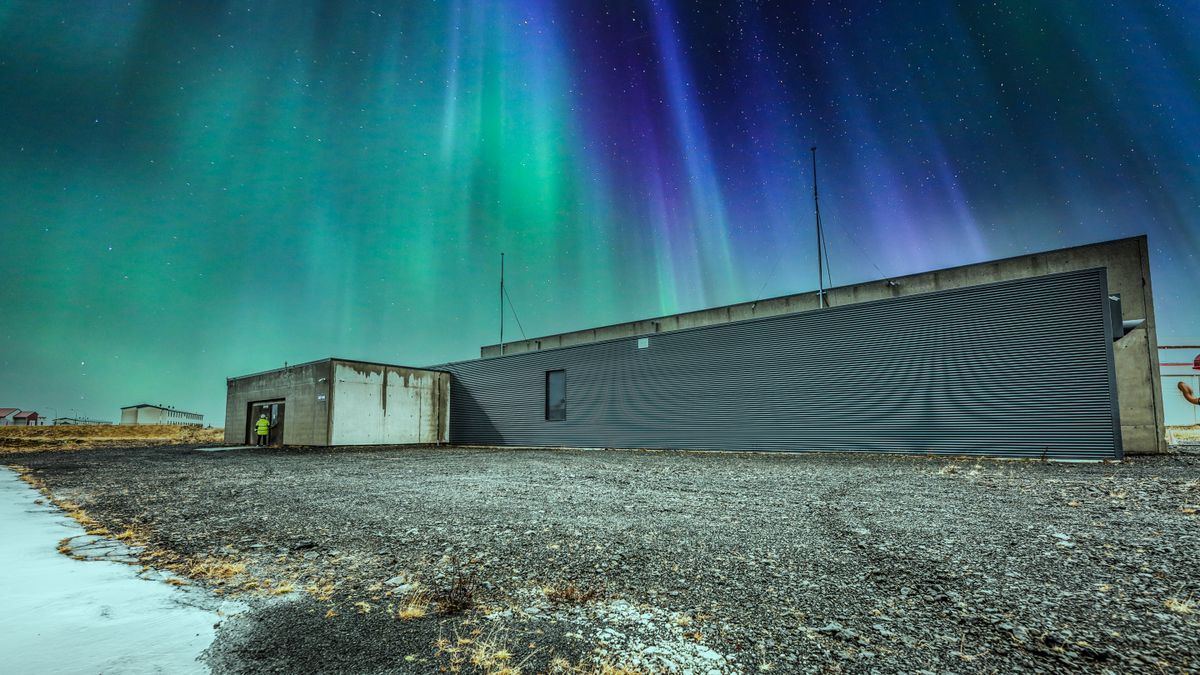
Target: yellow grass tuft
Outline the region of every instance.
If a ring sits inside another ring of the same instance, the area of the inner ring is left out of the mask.
[[[305,591],[319,601],[325,602],[330,600],[335,590],[335,584],[327,579],[321,578],[306,587]]]
[[[364,601],[360,601],[353,604],[359,614],[369,614],[372,609],[372,605]]]
[[[424,595],[418,595],[409,599],[407,603],[397,613],[397,618],[404,620],[411,620],[423,618],[427,615],[429,603],[429,598]]]
[[[1195,602],[1190,598],[1181,600],[1177,598],[1168,598],[1164,604],[1169,610],[1177,614],[1186,615],[1194,613],[1196,606]]]
[[[244,573],[246,569],[246,564],[214,558],[209,558],[168,566],[168,569],[177,568],[172,570],[182,573],[190,578],[214,582],[222,582]]]
[[[69,546],[70,537],[61,539],[57,546],[57,549],[59,553],[72,558],[78,558],[78,557]]]

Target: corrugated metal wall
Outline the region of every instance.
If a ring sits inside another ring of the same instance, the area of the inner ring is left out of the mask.
[[[1089,459],[1121,457],[1105,271],[1100,268],[652,335],[643,349],[634,337],[565,348],[435,366],[452,373],[451,434],[452,443],[545,446],[933,453]],[[566,370],[566,420],[545,420],[546,371]]]

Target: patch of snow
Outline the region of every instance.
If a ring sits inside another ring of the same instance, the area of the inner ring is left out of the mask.
[[[686,615],[653,606],[636,606],[624,600],[616,600],[580,605],[553,605],[539,591],[530,590],[519,594],[528,606],[521,611],[530,620],[565,621],[575,626],[576,631],[566,634],[596,645],[591,655],[596,667],[606,664],[623,667],[636,671],[681,674],[687,673],[698,674],[736,672],[739,668],[733,655],[719,653],[695,639],[696,633]],[[485,617],[495,620],[511,618],[512,612],[508,610]]]
[[[202,673],[209,670],[197,657],[214,641],[216,624],[226,615],[243,609],[239,603],[222,600],[201,589],[181,589],[139,576],[139,567],[116,561],[127,560],[136,552],[118,543],[87,537],[80,526],[53,506],[34,503],[42,496],[10,471],[0,471],[0,605],[0,649],[8,672]],[[71,544],[93,559],[79,562],[56,551],[60,539],[75,537]]]

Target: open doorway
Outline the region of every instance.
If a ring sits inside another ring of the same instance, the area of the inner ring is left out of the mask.
[[[265,415],[269,423],[268,439],[267,444],[271,446],[281,446],[284,437],[285,403],[281,399],[272,401],[253,402],[248,405],[248,410],[246,436],[247,445],[255,445],[257,441],[257,435],[256,424],[261,415]]]

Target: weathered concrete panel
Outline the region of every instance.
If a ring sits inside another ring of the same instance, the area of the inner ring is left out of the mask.
[[[448,441],[448,407],[449,375],[444,373],[393,366],[334,360],[333,375],[335,405],[332,417],[331,445],[436,443]]]

